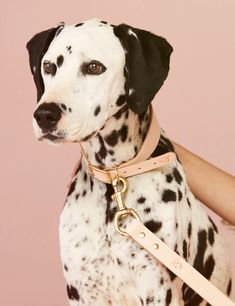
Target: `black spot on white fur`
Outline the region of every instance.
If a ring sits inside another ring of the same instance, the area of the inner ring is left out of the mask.
[[[120,95],[117,101],[116,100],[116,105],[119,106],[123,105],[126,101],[126,99],[125,95]]]
[[[226,292],[228,296],[230,295],[232,287],[232,279],[230,279],[228,284],[227,291]]]
[[[99,104],[95,109],[94,114],[94,116],[97,116],[100,112],[101,108]]]
[[[149,213],[151,212],[151,208],[149,207],[148,207],[144,209],[144,212],[148,214]]]
[[[70,55],[72,52],[72,47],[71,46],[67,46],[66,48]]]
[[[191,221],[188,225],[188,235],[189,239],[191,237],[192,227]]]
[[[162,201],[167,203],[169,202],[176,201],[176,193],[173,191],[169,189],[165,189],[163,192],[162,197]]]
[[[63,55],[61,55],[57,57],[57,66],[60,67],[61,67],[64,61],[64,59]]]
[[[67,285],[67,293],[70,300],[74,300],[79,301],[80,299],[80,297],[76,288],[71,285],[72,286]]]
[[[191,204],[188,198],[187,197],[187,201],[189,208],[191,208]]]
[[[108,152],[112,157],[114,155],[114,151],[112,150],[108,150]]]
[[[105,159],[105,158],[107,155],[107,149],[105,145],[104,141],[100,134],[98,134],[98,136],[100,144],[100,149],[98,153],[98,154],[101,159]]]
[[[212,225],[215,232],[218,233],[218,231],[217,227],[209,215],[208,218]]]
[[[184,238],[183,243],[183,256],[187,261],[188,255],[188,248],[186,240]]]
[[[91,192],[93,192],[94,182],[92,177],[90,175],[90,186]]]
[[[97,162],[103,166],[104,166],[104,163],[101,159],[99,154],[97,153],[95,153],[95,158]]]
[[[154,233],[158,232],[161,228],[162,226],[162,222],[151,220],[144,223],[144,224],[150,231]]]
[[[176,276],[171,270],[167,269],[166,269],[170,277],[171,281],[173,281],[176,277]],[[176,252],[177,250],[176,248],[175,251],[177,254],[179,252]]]
[[[141,197],[137,199],[137,203],[143,204],[146,200],[146,198],[142,196]]]
[[[117,209],[116,206],[112,207],[111,208],[112,200],[112,194],[114,193],[113,188],[111,184],[106,184],[106,190],[105,194],[106,204],[106,216],[105,220],[106,224],[113,221],[114,217],[115,214]]]
[[[215,261],[213,255],[209,255],[204,265],[204,276],[208,279],[210,279],[214,269],[215,265]]]
[[[208,231],[208,239],[211,246],[213,246],[214,242],[214,232],[213,228],[210,227]]]
[[[71,195],[74,191],[76,185],[77,179],[76,179],[71,183],[67,196]]]
[[[127,138],[128,133],[128,129],[127,125],[123,124],[121,128],[118,132],[118,134],[122,142],[125,142]]]
[[[202,230],[198,232],[198,242],[197,251],[194,262],[193,266],[201,273],[203,273],[204,272],[203,265],[205,253],[207,246],[207,234],[206,230]]]
[[[165,303],[166,301],[166,306],[170,305],[172,298],[172,293],[171,289],[168,289],[166,294]]]
[[[166,180],[169,184],[170,183],[173,181],[173,177],[172,174],[167,174],[166,176]]]
[[[180,189],[178,189],[178,201],[181,201],[182,197],[182,193]]]
[[[113,130],[110,134],[104,137],[104,139],[108,145],[113,146],[115,146],[117,144],[118,140],[118,134],[116,130]]]
[[[146,304],[148,305],[154,302],[154,296],[148,296],[146,299]]]
[[[175,179],[178,184],[181,184],[182,180],[182,177],[179,172],[177,168],[174,168],[173,171],[173,175]]]
[[[74,26],[77,27],[84,25],[83,24],[85,23],[79,23]]]
[[[65,264],[64,266],[64,270],[67,271],[68,271],[68,268]]]

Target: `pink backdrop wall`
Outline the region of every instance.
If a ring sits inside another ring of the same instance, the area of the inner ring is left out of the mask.
[[[235,37],[234,0],[155,1],[125,0],[113,1],[47,1],[10,0],[1,3],[0,14],[1,36],[1,72],[0,76],[1,92],[1,166],[0,203],[1,207],[0,218],[0,305],[9,306],[61,306],[68,305],[66,297],[65,284],[60,263],[58,240],[58,224],[59,216],[67,192],[66,187],[73,167],[79,156],[79,146],[75,144],[55,147],[36,141],[32,132],[31,119],[36,99],[36,93],[29,70],[25,44],[36,32],[53,26],[60,22],[75,23],[94,17],[98,17],[116,24],[123,22],[142,28],[148,29],[167,38],[174,47],[169,78],[159,94],[155,103],[160,123],[172,138],[211,162],[231,173],[235,173],[234,154],[235,156],[234,105]],[[231,231],[224,229],[224,234],[230,245],[231,261],[234,256],[234,237]],[[235,272],[235,260],[232,268]]]

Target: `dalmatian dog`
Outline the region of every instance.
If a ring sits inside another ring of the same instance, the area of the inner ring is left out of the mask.
[[[167,40],[150,32],[122,24],[116,26],[97,19],[91,19],[86,22],[73,25],[61,24],[57,27],[36,34],[27,44],[31,69],[37,89],[37,106],[33,116],[33,125],[36,137],[49,143],[80,142],[91,164],[101,169],[113,167],[134,158],[140,149],[147,133],[150,121],[150,103],[168,76],[170,56],[173,50]],[[114,192],[112,185],[98,180],[91,175],[83,157],[71,183],[61,215],[59,228],[62,263],[70,306],[144,306],[149,305],[192,306],[209,304],[158,261],[129,237],[123,237],[116,232],[114,225],[114,217],[117,207],[111,197]],[[128,191],[124,201],[138,213],[144,225],[154,233],[223,292],[229,296],[231,291],[231,275],[225,243],[219,234],[215,224],[189,189],[180,160],[177,158],[176,162],[128,178]],[[155,157],[167,152],[174,152],[174,146],[162,129],[160,140],[150,158]]]

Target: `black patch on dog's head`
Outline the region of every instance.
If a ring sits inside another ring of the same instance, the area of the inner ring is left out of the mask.
[[[137,29],[125,24],[122,24],[114,27],[114,33],[120,40],[123,47],[126,52],[126,65],[124,71],[126,79],[126,84],[125,86],[127,102],[129,106],[135,113],[140,114],[144,112],[156,94],[163,84],[169,72],[169,66],[170,56],[173,50],[172,46],[167,41],[167,40],[148,31]],[[133,92],[128,92],[133,89]]]
[[[52,41],[58,32],[59,31],[64,27],[64,25],[60,25],[60,26],[43,31],[34,35],[32,39],[28,42],[26,47],[27,47],[29,54],[29,58],[31,73],[33,74],[34,80],[37,90],[37,101],[39,101],[44,92],[44,85],[41,73],[41,61],[44,55],[47,51]]]

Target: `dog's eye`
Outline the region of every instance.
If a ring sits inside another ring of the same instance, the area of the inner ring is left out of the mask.
[[[44,61],[43,64],[43,69],[46,74],[49,74],[54,76],[56,72],[56,65],[48,61]]]
[[[98,75],[104,72],[105,72],[106,68],[103,64],[97,61],[92,61],[86,65],[86,69],[85,70],[87,71],[84,71],[88,74]]]

